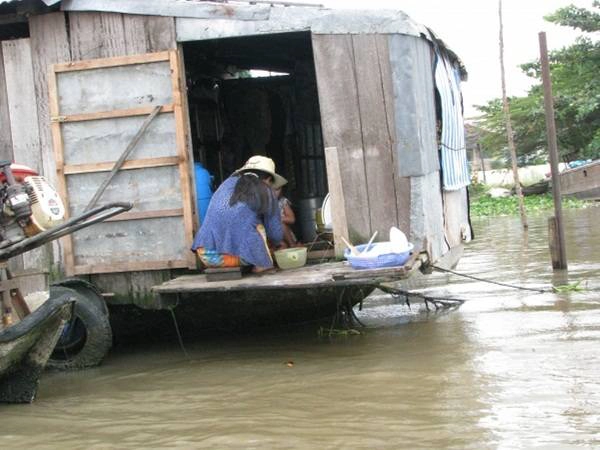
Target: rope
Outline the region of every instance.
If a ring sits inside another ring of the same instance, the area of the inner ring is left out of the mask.
[[[539,293],[548,293],[553,291],[547,289],[531,288],[509,284],[481,278],[474,276],[461,273],[449,269],[445,269],[438,266],[433,265],[432,267],[437,270],[441,272],[450,273],[459,276],[471,279],[478,281],[510,288],[520,290],[531,291]]]
[[[168,308],[171,313],[179,343],[182,350],[187,359],[191,361],[192,359],[189,354],[186,350],[184,346],[181,334],[178,325],[174,311],[174,307]]]

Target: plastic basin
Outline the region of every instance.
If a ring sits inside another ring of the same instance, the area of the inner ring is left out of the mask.
[[[292,248],[280,250],[274,252],[275,259],[279,268],[284,269],[291,269],[301,267],[306,264],[307,256],[307,247],[299,247],[297,248]]]
[[[409,243],[405,250],[401,252],[385,252],[385,249],[389,248],[390,242],[383,243],[375,243],[370,245],[369,252],[356,256],[351,254],[350,250],[346,248],[344,255],[354,269],[370,269],[400,266],[404,265],[409,258],[414,245]],[[367,244],[356,246],[357,251],[360,253],[366,250]],[[383,250],[378,254],[377,250]]]

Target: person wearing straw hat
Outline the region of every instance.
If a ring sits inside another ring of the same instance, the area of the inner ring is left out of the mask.
[[[192,249],[198,256],[203,265],[210,268],[225,267],[252,266],[252,272],[261,272],[273,268],[273,262],[267,241],[278,247],[283,239],[282,223],[278,203],[271,188],[274,185],[283,185],[288,181],[275,172],[275,163],[268,157],[257,155],[252,157],[221,184],[212,197],[203,222],[193,242]]]

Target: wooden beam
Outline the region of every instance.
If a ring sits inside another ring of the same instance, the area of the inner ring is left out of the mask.
[[[68,276],[77,275],[122,272],[139,271],[156,270],[182,268],[188,268],[189,264],[187,260],[166,260],[164,261],[146,261],[124,262],[116,262],[108,264],[102,264],[80,265],[73,266],[72,270],[66,272]],[[194,256],[192,252],[190,253]]]
[[[348,225],[347,221],[345,199],[340,167],[338,151],[336,147],[326,147],[324,151],[325,157],[332,216],[332,229],[334,237],[335,251],[335,256],[339,258],[343,257],[344,250],[346,247],[341,238],[349,239]]]
[[[61,129],[61,124],[58,122],[50,122],[52,137],[56,168],[57,188],[65,207],[65,219],[69,219],[69,200],[64,169],[64,148]],[[50,117],[59,115],[59,105],[57,75],[54,71],[50,70],[48,77],[49,113]],[[66,235],[60,241],[63,246],[63,251],[65,267],[65,272],[70,273],[74,266],[73,243],[72,235]]]
[[[186,117],[184,113],[185,101],[183,94],[185,87],[185,74],[181,66],[182,62],[179,58],[178,51],[174,50],[169,52],[170,58],[171,75],[173,90],[173,97],[176,132],[177,151],[180,159],[179,163],[180,185],[182,196],[184,215],[184,220],[185,238],[190,244],[193,240],[193,229],[194,221],[192,204],[194,197],[192,193],[191,176],[187,133],[189,132]],[[196,256],[191,252],[187,257],[188,265],[190,269],[196,267]]]
[[[152,121],[158,114],[162,106],[158,105],[153,109],[149,116],[147,116],[136,134],[123,152],[113,166],[108,176],[104,180],[101,185],[95,193],[85,209],[87,211],[93,208],[108,186],[114,177],[121,168],[129,155],[141,139],[146,130]]]
[[[126,161],[120,169],[125,170],[147,168],[169,166],[178,165],[179,161],[179,157],[175,156],[176,157],[162,157],[132,160]],[[115,162],[104,162],[100,163],[93,163],[81,164],[65,165],[63,169],[64,174],[67,175],[87,173],[93,173],[109,171],[113,168]]]
[[[151,114],[155,107],[153,106],[147,106],[149,107],[144,107],[124,109],[119,109],[108,111],[103,111],[87,113],[51,116],[51,122],[58,122],[62,123],[69,122],[76,122],[96,120],[102,119],[121,118],[136,116],[145,116]],[[160,113],[166,113],[173,112],[174,108],[174,104],[162,105]]]
[[[173,217],[183,216],[183,208],[173,208],[175,209],[170,209],[150,211],[140,211],[126,212],[110,218],[105,221],[106,222],[126,221],[131,220],[136,220],[156,218]]]
[[[116,57],[102,58],[64,63],[54,65],[53,68],[54,72],[58,73],[62,72],[79,71],[92,69],[114,67],[135,64],[144,64],[163,61],[169,61],[169,51],[138,55],[132,55]]]
[[[11,133],[7,131],[10,130],[10,118],[6,85],[2,45],[0,45],[0,129],[4,131],[0,133],[0,158],[6,160],[13,160],[12,141]]]
[[[546,118],[546,125],[548,146],[553,184],[552,190],[554,203],[555,217],[555,233],[550,233],[550,247],[552,247],[554,238],[557,251],[557,258],[552,260],[553,269],[568,269],[565,237],[562,214],[561,193],[561,185],[558,164],[558,153],[554,111],[550,73],[549,62],[545,32],[539,32],[540,58],[544,95],[544,102]],[[518,177],[514,179],[517,189],[517,193],[520,194],[520,189]]]

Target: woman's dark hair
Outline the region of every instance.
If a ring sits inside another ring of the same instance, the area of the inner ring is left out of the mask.
[[[273,177],[268,173],[256,170],[246,171],[240,174],[229,202],[229,206],[234,206],[236,203],[241,202],[247,204],[249,208],[259,214],[272,214],[277,204],[274,198],[271,188],[263,181]]]

